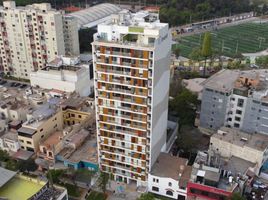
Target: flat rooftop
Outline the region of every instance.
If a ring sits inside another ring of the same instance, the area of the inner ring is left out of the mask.
[[[89,162],[93,163],[97,163],[98,161],[97,144],[97,140],[95,135],[90,135],[90,138],[86,139],[84,143],[79,147],[75,150],[68,147],[65,147],[59,154],[65,158],[63,159],[65,159],[73,163],[77,163],[81,161]]]
[[[36,130],[30,128],[24,127],[20,127],[22,128],[18,129],[18,133],[20,133],[20,132],[28,135],[32,135],[36,133]]]
[[[63,136],[63,132],[62,131],[58,131],[53,133],[46,139],[44,140],[39,144],[45,146],[49,148],[50,148],[54,147],[52,146],[58,144]]]
[[[0,189],[0,196],[8,199],[9,200],[18,200],[18,196],[20,200],[27,200],[39,191],[45,184],[44,182],[40,181],[38,182],[40,183],[36,183],[30,180],[32,178],[24,178],[18,177],[16,176],[9,181],[2,187]]]
[[[257,165],[256,164],[251,162],[238,157],[232,156],[227,162],[226,164],[222,166],[222,170],[223,169],[227,171],[232,172],[232,174],[246,174],[249,168],[253,168]]]
[[[265,151],[268,146],[268,136],[263,134],[248,134],[239,130],[226,127],[221,127],[218,131],[218,132],[213,134],[211,137],[214,138],[233,144],[242,147],[247,147],[260,151]]]
[[[181,174],[181,178],[189,180],[190,179],[191,171],[191,167],[190,169],[188,165],[187,167],[188,160],[184,158],[182,158],[176,157],[166,153],[160,153],[160,154],[152,168],[151,172],[149,173],[155,176],[164,177],[169,177],[173,179],[178,181],[180,177],[180,173]]]
[[[228,92],[233,89],[235,82],[239,76],[240,75],[240,71],[236,70],[237,71],[223,69],[210,77],[201,84],[202,85],[207,88],[213,89],[218,91],[227,92]]]

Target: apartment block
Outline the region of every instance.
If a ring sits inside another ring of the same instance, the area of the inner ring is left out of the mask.
[[[268,134],[268,97],[268,74],[266,70],[260,70],[240,71],[222,70],[202,83],[204,87],[202,94],[202,100],[200,116],[200,128],[206,131],[214,131],[223,126],[239,129],[248,133],[257,133]]]
[[[170,70],[169,70],[171,46],[171,37],[169,31],[168,24],[160,23],[156,15],[152,15],[146,12],[132,13],[122,12],[111,17],[111,21],[98,25],[98,32],[94,35],[93,50],[93,56],[96,116],[98,141],[99,159],[100,170],[112,174],[115,180],[141,185],[146,184],[147,180],[148,174],[161,151],[166,149],[166,137],[168,105],[169,84]]]
[[[50,4],[45,3],[29,5],[25,7],[16,7],[15,2],[13,1],[4,1],[3,5],[0,9],[0,53],[1,57],[0,64],[0,69],[4,71],[6,74],[22,78],[29,79],[29,73],[35,71],[44,67],[46,63],[54,59],[58,55],[65,55],[66,52],[73,53],[77,53],[77,47],[71,46],[65,47],[65,41],[67,37],[74,40],[77,44],[78,33],[73,30],[75,28],[74,23],[69,23],[70,18],[64,18],[64,14],[51,8]],[[74,28],[70,28],[73,24]]]

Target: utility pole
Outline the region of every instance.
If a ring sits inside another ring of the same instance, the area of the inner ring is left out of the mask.
[[[222,41],[222,48],[221,52],[223,52],[224,48],[224,38]]]

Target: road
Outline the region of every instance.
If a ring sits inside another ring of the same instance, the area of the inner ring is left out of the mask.
[[[260,18],[256,17],[252,17],[252,18],[241,20],[233,22],[220,25],[217,26],[218,30],[219,29],[227,27],[235,26],[241,24],[247,23],[250,22],[262,20]],[[181,37],[184,37],[198,34],[213,30],[212,26],[211,28],[203,29],[199,29],[199,30],[187,33],[180,34],[175,36],[174,38],[173,36],[173,40],[175,40]],[[177,30],[175,29],[179,29],[182,27],[175,27],[170,29]]]

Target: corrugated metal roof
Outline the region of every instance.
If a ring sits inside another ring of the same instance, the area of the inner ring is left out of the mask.
[[[121,8],[113,4],[108,3],[104,3],[86,9],[71,13],[66,16],[71,16],[77,19],[78,21],[78,27],[81,28],[82,26],[86,26],[88,24],[106,17],[111,15],[112,14],[117,13],[122,10],[121,9]]]
[[[4,168],[0,167],[0,187],[1,187],[5,184],[12,178],[16,175],[16,172],[11,171]]]

